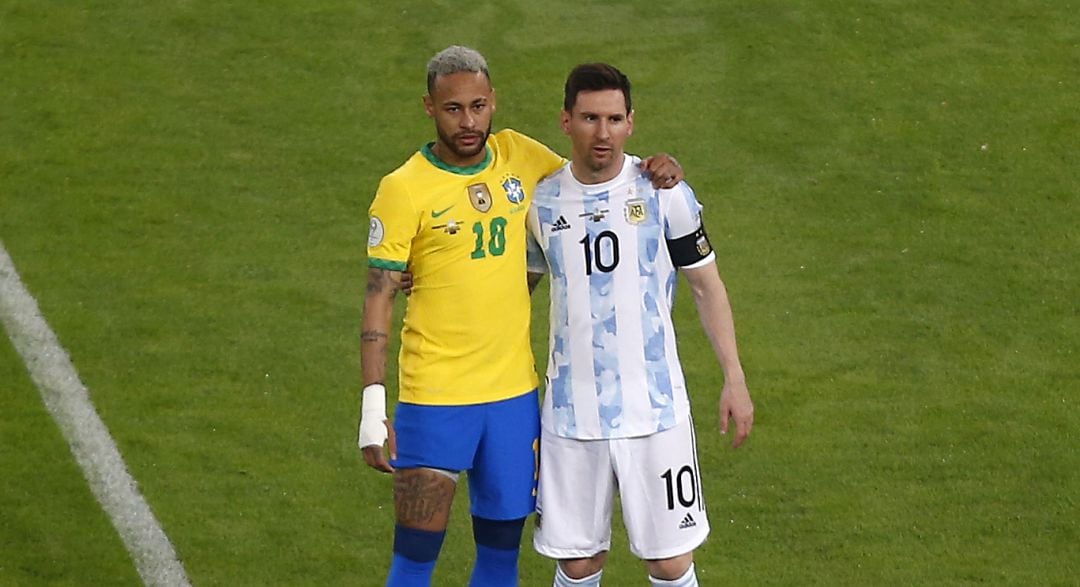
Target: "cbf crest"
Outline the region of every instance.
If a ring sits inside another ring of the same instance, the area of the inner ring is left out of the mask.
[[[520,204],[525,198],[525,193],[521,181],[516,177],[510,176],[505,178],[502,184],[508,199],[513,204]]]
[[[480,212],[485,213],[491,209],[493,203],[491,194],[485,182],[468,186],[468,192],[470,201],[473,207]]]
[[[625,217],[628,223],[635,225],[643,223],[647,218],[647,208],[645,200],[641,199],[633,199],[626,202]]]

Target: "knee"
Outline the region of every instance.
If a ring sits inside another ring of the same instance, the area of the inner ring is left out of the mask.
[[[559,565],[567,576],[572,579],[576,580],[591,576],[602,570],[606,560],[607,551],[586,558],[570,559],[563,559],[559,561]]]
[[[398,525],[395,529],[393,552],[413,561],[423,563],[435,561],[438,557],[446,532],[433,532],[405,527]]]
[[[473,533],[476,544],[502,550],[517,550],[520,546],[521,538],[525,521],[525,518],[510,520],[494,520],[473,516]]]
[[[646,561],[649,574],[654,578],[668,581],[677,579],[685,575],[693,562],[693,552],[689,552],[681,555],[665,559],[655,559]]]

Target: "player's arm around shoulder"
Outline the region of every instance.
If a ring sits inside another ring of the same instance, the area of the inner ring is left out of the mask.
[[[736,431],[732,443],[732,447],[738,448],[750,434],[754,418],[754,409],[737,349],[733,316],[725,284],[719,274],[715,262],[708,262],[701,265],[682,269],[691,288],[701,322],[724,372],[724,384],[719,405],[721,434],[727,434],[730,419],[735,421]]]
[[[668,153],[659,153],[640,160],[639,164],[642,174],[650,179],[655,189],[669,189],[673,188],[685,179],[685,173],[678,161]]]
[[[506,141],[508,151],[513,151],[531,166],[535,167],[539,179],[556,171],[566,163],[566,159],[544,144],[528,135],[512,129],[504,129],[496,133],[497,138]]]

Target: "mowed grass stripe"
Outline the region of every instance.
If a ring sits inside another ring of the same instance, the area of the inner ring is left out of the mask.
[[[138,572],[146,585],[187,586],[189,582],[172,546],[127,470],[119,451],[89,399],[88,391],[79,378],[67,354],[42,316],[34,299],[25,288],[7,251],[0,242],[0,318],[16,350],[26,364],[47,408],[59,426],[98,501],[109,516],[134,560]]]

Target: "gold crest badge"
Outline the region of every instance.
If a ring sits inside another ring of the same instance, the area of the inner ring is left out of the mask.
[[[703,256],[707,256],[712,250],[711,244],[706,237],[703,235],[699,236],[696,242],[696,248],[699,254]]]
[[[647,216],[647,209],[645,201],[642,199],[634,199],[627,202],[625,210],[626,221],[631,224],[640,224],[646,220]]]
[[[491,194],[485,182],[468,186],[468,192],[470,201],[473,207],[480,212],[485,213],[490,210],[493,202]]]

